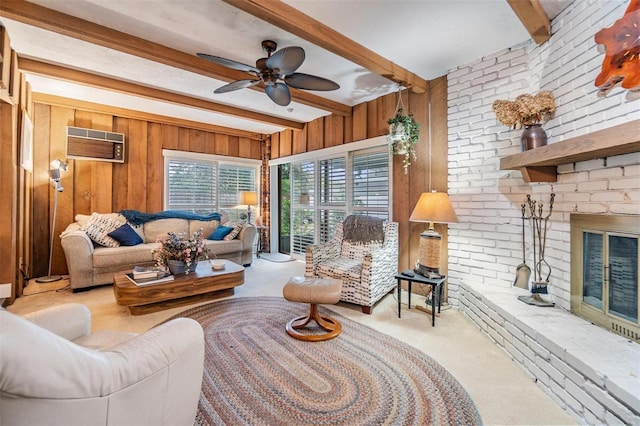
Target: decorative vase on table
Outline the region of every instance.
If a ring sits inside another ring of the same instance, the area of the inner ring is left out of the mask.
[[[523,132],[521,136],[521,144],[523,152],[528,150],[533,149],[547,145],[547,136],[545,130],[541,126],[541,124],[537,123],[535,124],[525,125]]]
[[[191,263],[188,267],[186,262],[178,260],[167,260],[167,266],[170,272],[174,275],[184,274],[188,274],[195,271],[197,266],[197,261]]]

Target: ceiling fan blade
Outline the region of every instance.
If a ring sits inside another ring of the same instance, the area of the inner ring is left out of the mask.
[[[213,91],[217,94],[225,93],[241,89],[250,87],[260,83],[260,80],[253,80],[248,79],[244,80],[239,80],[220,87]]]
[[[268,58],[266,62],[267,67],[273,70],[278,70],[277,73],[281,75],[287,75],[293,73],[304,62],[305,56],[304,50],[301,47],[294,46],[281,49]]]
[[[330,80],[320,77],[302,73],[294,73],[285,77],[284,80],[286,84],[293,88],[320,91],[327,91],[336,90],[340,88],[338,84]]]
[[[206,54],[202,53],[197,53],[197,56],[201,58],[222,66],[232,69],[242,71],[248,72],[259,73],[260,71],[256,68],[252,66],[241,63],[228,59]]]
[[[270,85],[266,86],[265,91],[268,96],[272,101],[281,106],[287,106],[291,101],[291,95],[289,89],[286,84],[282,83],[277,83],[274,85]]]

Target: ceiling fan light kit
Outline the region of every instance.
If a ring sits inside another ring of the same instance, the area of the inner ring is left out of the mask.
[[[255,77],[255,79],[243,79],[225,85],[213,90],[215,94],[225,93],[254,86],[261,83],[265,85],[265,93],[275,103],[281,106],[286,106],[290,104],[291,98],[289,87],[306,90],[326,91],[337,90],[340,86],[333,81],[317,76],[294,72],[301,66],[305,59],[305,52],[301,47],[293,46],[283,48],[276,52],[277,43],[271,40],[264,40],[262,44],[263,50],[267,53],[267,57],[258,59],[255,67],[224,58],[202,53],[196,53],[201,58],[228,68],[245,72]]]

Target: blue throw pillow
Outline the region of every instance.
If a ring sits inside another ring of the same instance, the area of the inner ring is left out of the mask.
[[[135,231],[131,226],[126,223],[121,226],[108,234],[106,234],[114,239],[123,246],[134,246],[143,243],[142,239]]]
[[[229,233],[235,228],[222,225],[221,225],[216,228],[208,238],[210,240],[223,240],[225,236],[229,234]]]

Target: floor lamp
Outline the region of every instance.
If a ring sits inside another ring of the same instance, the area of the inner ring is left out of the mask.
[[[67,171],[67,164],[58,159],[51,163],[52,167],[49,171],[49,175],[51,184],[54,188],[54,202],[52,219],[51,224],[51,231],[49,245],[49,252],[48,275],[44,277],[37,278],[35,282],[44,283],[54,282],[60,280],[62,277],[58,275],[54,276],[51,275],[53,250],[55,234],[56,215],[57,211],[58,197],[58,193],[64,190],[63,186],[60,181],[61,176],[60,171],[62,170]]]

